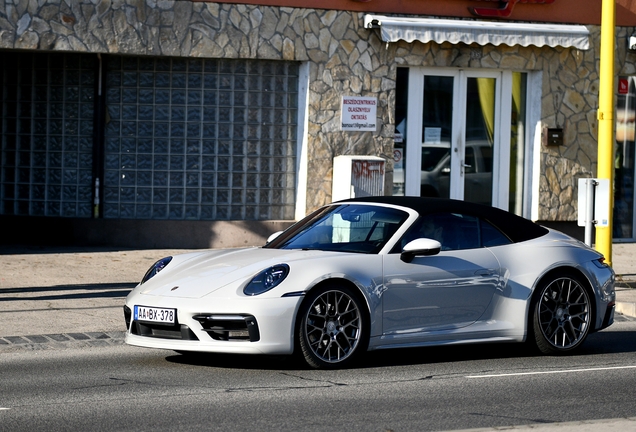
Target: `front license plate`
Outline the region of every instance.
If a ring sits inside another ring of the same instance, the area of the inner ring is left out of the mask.
[[[160,323],[169,324],[176,324],[176,309],[169,309],[149,307],[134,305],[134,321],[143,321]]]

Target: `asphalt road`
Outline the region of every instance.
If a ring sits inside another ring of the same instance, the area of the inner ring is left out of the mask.
[[[370,431],[450,430],[532,425],[533,430],[606,430],[611,423],[621,430],[636,430],[636,408],[633,397],[636,386],[636,320],[622,317],[613,327],[591,335],[577,355],[561,357],[532,355],[520,345],[489,345],[399,350],[369,353],[359,368],[331,371],[310,370],[286,357],[224,356],[182,356],[172,352],[131,347],[117,344],[87,347],[74,346],[5,352],[0,355],[0,431],[64,430],[173,431],[183,430]],[[573,428],[534,429],[572,420],[577,422]],[[602,421],[586,428],[580,421]]]
[[[636,407],[633,402],[636,372],[636,319],[618,313],[616,323],[601,333],[591,335],[576,356],[548,357],[529,355],[521,346],[493,345],[392,351],[369,353],[361,368],[331,372],[307,370],[287,359],[243,356],[183,357],[175,353],[123,346],[123,299],[152,262],[166,254],[185,251],[135,251],[23,249],[0,248],[3,261],[0,285],[0,432],[30,430],[123,430],[148,431],[205,429],[210,430],[407,430],[451,430],[494,427],[519,430],[571,432],[607,430],[636,431]],[[623,300],[631,300],[636,290],[629,288],[636,277],[636,245],[617,245],[615,259],[626,286],[620,293]]]

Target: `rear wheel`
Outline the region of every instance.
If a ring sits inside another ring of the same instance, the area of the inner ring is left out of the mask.
[[[300,311],[297,329],[298,340],[301,352],[306,362],[314,368],[331,369],[344,367],[352,363],[367,348],[369,328],[366,310],[363,303],[352,289],[345,286],[332,286],[317,289],[309,293]]]
[[[592,316],[592,305],[588,291],[578,277],[567,273],[561,273],[552,277],[540,285],[533,307],[533,327],[535,343],[541,352],[548,354],[562,354],[573,350],[582,344],[589,333]]]

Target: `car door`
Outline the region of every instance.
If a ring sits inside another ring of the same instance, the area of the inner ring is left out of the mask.
[[[427,332],[455,329],[467,326],[475,322],[484,314],[500,284],[500,265],[495,256],[486,248],[480,247],[478,218],[454,214],[446,216],[450,226],[444,227],[445,234],[441,241],[443,250],[439,254],[432,256],[418,256],[408,263],[402,260],[399,253],[385,255],[384,274],[383,313],[383,333],[385,337],[392,335],[399,338],[420,337]],[[434,238],[434,234],[426,237]]]

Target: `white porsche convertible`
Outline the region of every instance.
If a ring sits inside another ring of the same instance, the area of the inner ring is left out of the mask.
[[[260,354],[300,354],[312,368],[334,368],[347,366],[367,350],[466,343],[531,341],[545,354],[564,354],[582,345],[588,334],[612,325],[614,312],[614,272],[605,263],[602,255],[573,238],[498,209],[454,200],[406,197],[376,197],[341,201],[322,207],[283,232],[273,235],[265,246],[230,250],[210,250],[164,258],[155,263],[127,298],[124,310],[127,328],[126,343],[136,346],[195,352]]]

